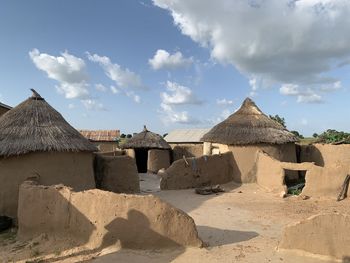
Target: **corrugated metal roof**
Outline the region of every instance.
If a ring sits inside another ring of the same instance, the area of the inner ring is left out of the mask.
[[[200,140],[204,134],[205,134],[211,129],[208,128],[204,129],[180,129],[169,132],[167,136],[163,138],[169,143],[196,143],[201,142]]]
[[[12,110],[12,107],[7,105],[0,102],[0,107],[2,107],[10,110],[11,108]]]
[[[79,130],[79,131],[83,136],[91,141],[116,141],[120,136],[120,131],[118,130]]]

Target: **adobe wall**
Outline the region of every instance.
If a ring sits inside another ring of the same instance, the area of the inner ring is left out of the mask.
[[[350,145],[348,144],[339,145],[323,144],[313,144],[311,145],[299,145],[300,149],[300,158],[301,162],[315,162],[315,164],[319,166],[326,167],[332,165],[339,165],[341,164],[350,166]]]
[[[310,163],[297,163],[281,162],[268,155],[268,154],[261,151],[257,152],[256,172],[256,176],[257,184],[266,190],[270,192],[287,194],[287,187],[285,183],[286,170],[295,171],[306,170],[310,171],[317,168],[314,164]],[[313,182],[306,181],[309,184],[311,184],[314,190]],[[318,187],[317,183],[315,186]]]
[[[106,156],[102,154],[95,154],[95,160],[94,165],[95,173],[96,187],[100,189],[117,193],[139,193],[140,191],[139,178],[136,165],[135,159],[128,156]]]
[[[135,159],[135,150],[133,149],[125,149],[126,155],[130,157]]]
[[[172,149],[172,153],[173,161],[175,161],[183,158],[184,155],[186,158],[193,157],[199,157],[203,155],[203,143],[169,143]]]
[[[182,211],[152,195],[147,196],[118,194],[96,189],[82,192],[74,192],[63,186],[55,186],[45,187],[36,185],[31,182],[26,182],[21,186],[19,198],[18,237],[23,240],[31,239],[44,233],[50,238],[68,240],[76,245],[83,245],[91,249],[99,249],[119,243],[122,248],[143,249],[156,249],[181,246],[189,246],[198,247],[202,246],[202,242],[199,238],[195,224],[192,218]]]
[[[307,171],[305,178],[306,183],[303,189],[301,194],[314,197],[321,197],[330,198],[336,200],[342,188],[342,186],[346,177],[349,172],[349,165],[334,165],[332,166],[322,167],[316,166],[312,169]],[[350,198],[350,187],[347,193]]]
[[[183,159],[175,161],[172,165],[161,174],[162,177],[160,185],[161,189],[166,189],[170,190],[179,189],[183,189],[200,187],[204,185],[211,185],[227,183],[233,180],[232,179],[233,166],[232,168],[233,157],[231,152],[219,155],[205,156],[195,158],[188,158],[186,159],[188,166]]]
[[[290,225],[285,228],[281,241],[279,245],[279,249],[287,249],[298,250],[318,255],[329,256],[339,259],[350,258],[350,237],[349,233],[350,227],[350,215],[344,214],[333,213],[331,214],[321,214],[313,216],[305,220]]]
[[[229,151],[233,153],[233,173],[234,181],[240,183],[251,183],[256,182],[256,175],[255,177],[256,169],[256,160],[258,151],[264,151],[272,157],[278,160],[285,162],[297,163],[296,155],[295,144],[292,143],[279,145],[273,145],[263,144],[257,145],[239,146],[235,146],[212,143],[213,149],[217,148],[222,153]],[[290,178],[298,178],[298,172],[290,172],[286,174]]]
[[[43,185],[50,185],[62,183],[73,188],[77,191],[88,189],[95,188],[94,174],[93,169],[93,153],[76,153],[66,152],[64,153],[32,153],[15,157],[4,158],[0,159],[0,214],[16,218],[17,216],[18,192],[20,184],[28,178],[38,176],[38,182]]]
[[[161,169],[163,168],[166,169],[170,166],[170,154],[169,150],[149,149],[151,150],[148,150],[147,168],[148,172],[155,173],[156,173]]]
[[[118,150],[119,144],[116,142],[99,142],[93,141],[92,143],[98,148],[99,152],[112,152]]]
[[[100,152],[98,153],[104,156],[119,156],[126,155],[126,152],[123,150],[114,150],[116,151],[104,152]]]

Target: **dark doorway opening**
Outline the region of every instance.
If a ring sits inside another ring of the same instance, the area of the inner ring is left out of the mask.
[[[139,173],[147,173],[147,169],[148,153],[148,149],[144,148],[140,148],[138,149],[134,149],[135,151],[135,156],[137,168]]]
[[[298,177],[296,178],[290,178],[287,176],[285,176],[284,181],[288,189],[288,194],[297,195],[299,195],[302,191],[305,185],[305,177],[306,171],[302,170],[298,171],[294,171],[285,169],[285,174],[294,172],[298,173]]]

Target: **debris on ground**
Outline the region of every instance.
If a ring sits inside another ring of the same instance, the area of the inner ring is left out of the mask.
[[[195,193],[197,194],[204,195],[216,194],[220,192],[225,192],[224,189],[221,188],[220,185],[216,185],[214,186],[210,186],[198,188],[195,189]]]

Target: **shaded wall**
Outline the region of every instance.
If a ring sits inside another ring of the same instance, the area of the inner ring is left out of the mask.
[[[203,155],[203,143],[169,143],[172,149],[172,157],[173,161],[175,161],[183,158],[183,156],[188,157],[186,158],[193,157],[199,157]]]
[[[156,249],[180,246],[191,246],[198,247],[202,246],[202,242],[199,238],[195,224],[192,218],[180,210],[152,195],[145,196],[117,194],[96,189],[82,192],[73,192],[68,188],[55,186],[47,187],[39,186],[27,182],[21,186],[19,202],[19,215],[18,219],[19,227],[18,235],[20,239],[26,240],[45,233],[49,238],[58,239],[62,237],[66,240],[73,241],[77,245],[84,245],[91,249],[101,249],[119,242],[120,246],[124,248],[149,249]],[[29,200],[32,206],[27,206]]]
[[[349,231],[350,227],[350,215],[334,213],[332,214],[320,214],[290,225],[285,228],[282,237],[282,239],[279,245],[279,249],[286,249],[299,250],[318,255],[330,256],[339,259],[344,259],[344,263],[350,258],[350,247],[349,249],[350,239]]]
[[[7,112],[8,110],[9,112],[9,109],[2,107],[0,107],[0,116]]]
[[[235,182],[242,183],[251,183],[256,181],[256,160],[258,151],[264,151],[272,157],[278,160],[285,162],[297,162],[295,146],[296,145],[292,143],[279,145],[270,145],[266,144],[243,146],[233,146],[229,145],[217,144],[213,143],[211,147],[213,152],[214,151],[222,153],[227,152],[232,152],[233,154],[234,160],[232,164],[233,168],[233,177]],[[293,171],[285,173],[287,174],[285,175],[291,178],[298,178],[298,173]]]
[[[66,153],[33,153],[15,157],[4,158],[0,159],[0,214],[12,217],[17,217],[18,192],[20,184],[28,178],[33,177],[38,177],[38,183],[45,185],[50,185],[62,183],[73,188],[77,191],[95,188],[95,185],[93,169],[93,153]]]
[[[161,169],[163,168],[166,169],[170,166],[170,154],[169,150],[151,149],[148,152],[147,167],[147,171],[152,173],[156,173]]]
[[[119,145],[118,142],[104,142],[92,141],[93,144],[98,148],[99,152],[112,152],[118,150]]]
[[[171,190],[176,189],[183,189],[199,187],[206,185],[222,184],[232,181],[232,173],[233,169],[232,165],[233,161],[233,157],[231,152],[219,155],[205,156],[195,158],[186,158],[187,164],[184,159],[175,161],[165,172],[160,174],[162,177],[160,185],[161,189],[167,189]]]
[[[135,159],[128,156],[106,156],[102,154],[95,154],[95,158],[94,165],[96,185],[99,189],[105,190],[117,193],[136,193],[140,192],[139,178],[136,165]]]
[[[319,144],[314,144],[310,145],[300,145],[300,162],[315,162],[316,165],[321,166],[339,165],[341,164],[346,165],[350,165],[350,145],[345,144],[341,145]]]

